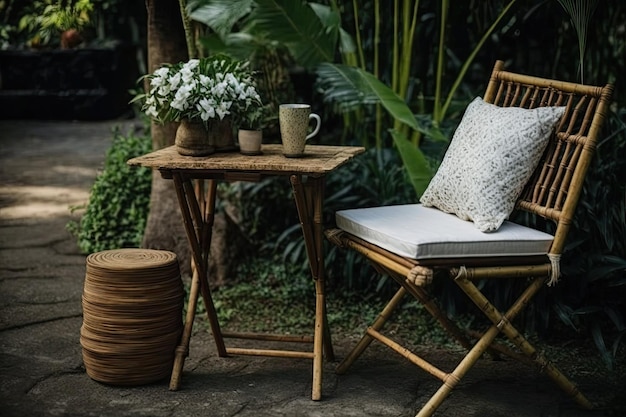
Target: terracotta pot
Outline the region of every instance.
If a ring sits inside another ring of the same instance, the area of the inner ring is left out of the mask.
[[[262,130],[251,130],[239,129],[238,134],[238,139],[239,143],[240,153],[246,155],[261,155],[262,134]]]
[[[215,148],[210,142],[207,128],[202,121],[192,121],[185,119],[180,122],[176,132],[175,143],[177,150],[181,155],[192,156],[205,156],[215,152]]]

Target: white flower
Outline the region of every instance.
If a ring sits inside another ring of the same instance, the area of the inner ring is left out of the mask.
[[[214,101],[206,98],[201,99],[197,105],[197,107],[200,112],[200,117],[203,121],[207,121],[210,119],[215,117],[215,110],[214,105]]]
[[[240,82],[236,79],[232,73],[228,73],[225,77],[224,81],[236,91],[237,91],[242,88]]]
[[[215,96],[220,97],[224,96],[226,91],[227,85],[227,84],[223,82],[219,82],[211,88],[210,93]]]
[[[173,65],[165,65],[147,76],[150,86],[149,91],[143,95],[145,99],[142,109],[150,117],[160,122],[178,121],[184,118],[208,122],[212,119],[222,119],[229,115],[238,123],[245,121],[244,113],[250,114],[249,119],[256,120],[250,110],[257,111],[262,104],[254,85],[252,74],[247,68],[247,64],[235,61],[229,58],[208,57],[210,58],[192,59],[186,62]]]
[[[164,77],[156,77],[152,79],[150,83],[151,86],[156,88],[157,89],[161,87],[165,84],[166,80],[166,78]]]
[[[149,97],[146,101],[146,106],[147,106],[146,110],[146,114],[151,117],[158,117],[157,104],[157,100],[153,97]]]
[[[183,67],[181,68],[186,69],[193,70],[198,67],[200,61],[198,60],[200,59],[190,59],[187,63],[183,64]]]
[[[193,69],[198,68],[199,60],[193,59],[183,65],[179,73],[180,73],[183,84],[189,83],[193,81],[196,75]]]
[[[159,86],[157,90],[155,91],[161,96],[166,96],[169,94],[172,89],[170,84],[164,84],[160,86]]]
[[[215,110],[215,111],[218,115],[221,121],[226,115],[231,114],[228,110],[232,104],[232,102],[223,102],[219,104],[219,105]]]
[[[256,101],[261,101],[261,99],[255,88],[252,86],[248,86],[247,90],[246,91],[246,95]]]
[[[172,102],[171,106],[179,110],[184,110],[190,107],[191,105],[190,99],[192,95],[193,90],[195,89],[196,85],[195,81],[191,81],[190,83],[184,84],[177,90],[173,101]]]
[[[151,79],[151,83],[150,81],[151,86],[159,88],[167,83],[167,79],[169,75],[169,69],[167,68],[161,68],[155,71],[155,77]]]
[[[199,74],[199,81],[201,86],[210,88],[213,84],[213,80],[209,77],[203,74]]]
[[[156,77],[154,78],[166,78],[169,73],[169,68],[165,67],[160,67],[162,68],[157,69],[154,73]]]

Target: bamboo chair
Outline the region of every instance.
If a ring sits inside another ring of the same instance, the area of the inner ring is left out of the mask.
[[[515,204],[515,208],[555,222],[554,236],[550,236],[541,253],[525,253],[517,248],[506,254],[499,249],[515,243],[516,238],[505,237],[499,242],[502,228],[493,233],[477,233],[491,236],[496,242],[493,253],[467,255],[455,254],[409,256],[394,248],[379,242],[389,238],[386,228],[398,221],[400,229],[411,228],[417,236],[428,226],[414,219],[407,221],[412,210],[425,210],[418,204],[347,210],[336,212],[337,227],[326,231],[326,238],[337,246],[354,250],[366,257],[380,273],[389,275],[401,286],[355,347],[337,367],[337,373],[344,373],[375,339],[442,381],[441,387],[418,412],[417,417],[431,416],[483,353],[504,354],[518,360],[523,359],[537,366],[582,407],[593,408],[591,404],[565,376],[536,350],[512,324],[513,320],[548,281],[559,277],[559,262],[601,127],[607,114],[613,86],[595,87],[528,76],[505,71],[503,61],[496,61],[483,101],[502,107],[534,108],[544,106],[566,106],[565,111],[553,133],[537,167]],[[425,308],[468,351],[452,372],[443,371],[382,333],[383,326],[407,293],[419,300]],[[439,307],[427,290],[434,276],[438,279],[450,278],[489,320],[491,327],[479,334],[462,331]],[[477,281],[515,279],[525,287],[507,311],[499,311],[478,287]],[[495,340],[501,333],[519,349],[509,349]],[[449,217],[451,222],[471,223],[433,208],[427,209]],[[349,219],[360,210],[368,210],[368,215],[359,220]],[[529,228],[507,222],[508,226],[525,230]]]

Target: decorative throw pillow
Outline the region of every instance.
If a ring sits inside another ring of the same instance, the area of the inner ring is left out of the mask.
[[[468,106],[437,172],[429,184],[420,201],[424,206],[433,206],[447,213],[453,213],[462,219],[473,221],[476,227],[483,232],[496,231],[513,210],[517,199],[536,168],[557,123],[565,111],[565,107],[541,107],[530,110],[516,107],[500,107],[483,101],[481,97],[477,97]]]

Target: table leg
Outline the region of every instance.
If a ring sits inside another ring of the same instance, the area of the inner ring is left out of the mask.
[[[185,186],[191,207],[195,209],[192,212],[197,211],[197,217],[196,224],[200,224],[199,230],[198,247],[202,255],[203,268],[203,272],[199,273],[200,290],[207,312],[207,314],[219,356],[224,357],[228,356],[224,343],[223,338],[216,311],[213,301],[208,280],[208,264],[211,240],[215,213],[217,182],[214,180],[208,180],[207,190],[205,195],[203,184],[205,182],[200,180],[196,182],[197,187],[194,190],[191,185],[191,181],[187,179]]]
[[[324,350],[329,359],[333,361],[334,355],[326,314],[324,267],[322,212],[324,191],[324,177],[308,177],[306,182],[302,181],[302,176],[292,175],[291,180],[296,205],[303,233],[305,245],[313,279],[315,283],[316,305],[313,351],[313,367],[312,400],[321,400],[323,357]]]
[[[195,191],[190,179],[177,172],[172,174],[185,228],[191,248],[193,265],[192,264],[193,273],[185,322],[180,344],[176,350],[173,370],[170,382],[170,390],[177,390],[180,385],[180,377],[186,356],[188,356],[189,346],[199,293],[202,295],[219,356],[227,356],[226,350],[221,332],[217,315],[210,291],[208,280],[208,260],[214,215],[216,186],[215,181],[209,181],[206,199],[204,197],[202,187]]]
[[[195,316],[199,291],[199,278],[197,270],[194,268],[192,277],[188,303],[184,326],[180,342],[175,351],[175,355],[169,388],[170,390],[174,391],[179,390],[182,371],[185,359],[189,353],[189,344],[192,332],[193,323],[195,319]]]

